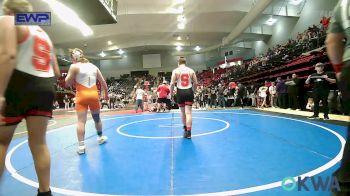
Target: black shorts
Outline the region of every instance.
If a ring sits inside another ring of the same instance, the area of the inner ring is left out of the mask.
[[[184,107],[186,105],[192,106],[194,98],[194,93],[192,89],[192,88],[188,89],[177,89],[177,102],[179,106],[180,107]]]
[[[6,126],[15,125],[21,122],[25,118],[29,116],[39,116],[52,117],[53,104],[55,96],[54,85],[56,80],[54,77],[50,78],[42,78],[34,76],[15,70],[10,80],[5,94],[6,102],[4,109],[4,121]]]
[[[157,103],[167,103],[167,98],[158,98]]]

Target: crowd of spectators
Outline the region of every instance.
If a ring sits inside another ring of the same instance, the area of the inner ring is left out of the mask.
[[[309,52],[315,49],[323,48],[326,36],[326,32],[330,19],[325,17],[320,21],[321,25],[315,25],[311,26],[303,32],[298,34],[296,39],[289,39],[285,44],[279,44],[272,48],[269,48],[266,53],[255,58],[244,62],[242,66],[235,66],[223,69],[221,68],[209,69],[197,74],[201,85],[196,94],[196,107],[205,109],[209,108],[237,106],[241,107],[250,106],[263,108],[270,107],[277,107],[286,109],[303,110],[312,110],[313,105],[310,85],[305,85],[305,78],[300,77],[295,74],[282,78],[280,77],[266,81],[262,84],[247,81],[243,84],[238,82],[236,83],[232,81],[237,81],[241,78],[276,67],[287,64],[295,59],[300,57],[304,53]],[[343,113],[341,95],[337,90],[336,85],[331,85],[331,90],[329,94],[328,101],[331,113]]]
[[[218,85],[200,86],[195,95],[195,107],[201,109],[215,108],[236,107],[240,107],[242,108],[246,106],[261,108],[277,108],[295,110],[312,111],[314,106],[313,99],[312,90],[310,85],[305,85],[305,79],[299,78],[296,74],[292,74],[290,78],[283,79],[279,77],[276,81],[266,81],[262,84],[246,84],[231,82],[226,86],[224,81],[220,81]],[[343,107],[342,97],[335,85],[330,85],[330,91],[328,97],[328,102],[330,113],[340,114],[344,114]]]

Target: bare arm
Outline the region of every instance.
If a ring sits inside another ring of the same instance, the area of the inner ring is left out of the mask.
[[[332,84],[336,83],[336,79],[330,78],[329,79],[328,75],[324,75],[325,80],[326,80]]]
[[[170,92],[171,96],[174,90],[174,88],[176,81],[176,74],[174,71],[172,74],[170,86]]]
[[[306,85],[310,84],[311,76],[310,74],[305,82],[305,84],[308,84]]]
[[[343,42],[342,42],[344,38],[344,34],[342,33],[329,33],[327,36],[326,43],[327,49],[327,53],[333,65],[334,64],[339,64],[343,62],[342,60],[344,52],[344,46]]]
[[[0,68],[1,66],[0,73],[0,99],[5,99],[4,98],[4,94],[13,71],[15,68],[16,62],[17,44],[16,29],[13,24],[14,24],[13,18],[12,17],[2,16],[4,17],[0,17],[0,24],[1,28],[0,35]],[[0,101],[0,108],[1,106],[1,100]]]
[[[192,76],[193,84],[193,91],[196,92],[198,84],[198,81],[195,73],[194,71]]]
[[[73,64],[72,64],[65,79],[66,86],[72,86],[73,82],[74,83],[76,76],[78,72],[78,68]]]
[[[328,81],[332,84],[336,83],[336,79],[334,79],[328,78],[327,81]]]
[[[334,8],[333,12],[334,14],[328,28],[328,32],[326,40],[326,47],[328,56],[336,73],[336,76],[339,80],[343,65],[343,60],[344,48],[343,39],[345,38],[345,34],[344,23],[348,23],[349,21],[348,17],[344,18],[342,15],[343,10],[342,12],[343,7],[347,6],[349,6],[339,2],[337,6]]]
[[[97,70],[97,78],[101,84],[102,86],[102,88],[104,92],[104,96],[107,101],[108,99],[108,88],[105,80],[101,72],[99,71],[101,70]]]
[[[53,68],[55,76],[58,78],[61,76],[60,70],[58,64],[57,59],[55,54],[53,54],[53,64],[54,62]]]
[[[16,61],[17,49],[17,38],[16,29],[14,25],[13,17],[3,16],[2,18],[0,15],[0,25],[1,29],[0,34],[0,125],[5,124],[2,120],[2,116],[1,112],[5,103],[5,99],[4,95],[13,71],[15,69]]]
[[[344,53],[344,46],[343,42],[342,42],[344,38],[344,34],[342,33],[329,33],[327,36],[326,42],[327,52],[329,58],[337,74],[338,80],[339,78],[339,73],[341,69],[343,55]]]

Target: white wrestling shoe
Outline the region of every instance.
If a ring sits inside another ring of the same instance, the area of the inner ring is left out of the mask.
[[[86,147],[84,144],[83,146],[79,146],[77,152],[79,155],[85,154],[86,148]]]
[[[108,137],[106,136],[100,136],[102,137],[98,137],[97,140],[100,145],[106,143],[108,139]]]

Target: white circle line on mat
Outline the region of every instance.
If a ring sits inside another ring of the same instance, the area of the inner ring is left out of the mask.
[[[128,137],[134,138],[145,139],[176,139],[183,138],[183,136],[173,136],[169,137],[163,136],[165,137],[159,136],[145,136],[133,135],[125,133],[121,131],[122,128],[128,126],[132,124],[135,124],[143,122],[159,120],[164,120],[171,119],[173,118],[155,118],[153,119],[148,119],[137,121],[135,121],[119,126],[116,131],[121,135]],[[193,119],[201,119],[217,121],[222,122],[227,125],[225,127],[220,129],[204,133],[198,134],[194,134],[190,137],[196,137],[209,135],[221,132],[229,128],[230,127],[230,123],[227,123],[229,122],[218,119],[211,118],[197,117],[193,117]],[[179,117],[173,117],[176,118],[181,118]]]
[[[267,117],[284,119],[303,123],[312,125],[318,127],[327,131],[333,134],[338,138],[341,143],[341,148],[337,155],[331,160],[325,164],[313,170],[303,174],[293,177],[297,181],[298,176],[303,177],[309,176],[313,176],[321,173],[332,167],[339,162],[342,158],[342,154],[344,149],[345,143],[345,139],[339,134],[333,130],[328,128],[311,122],[295,119],[284,117],[269,115],[249,113],[229,112],[200,112],[203,113],[225,113],[230,114],[245,115],[262,116]],[[251,193],[276,188],[281,186],[282,181],[277,181],[271,183],[262,185],[245,188],[219,192],[203,193],[193,194],[191,195],[208,196],[216,196],[220,195],[224,196],[229,195],[235,195]],[[7,169],[14,178],[19,181],[33,187],[38,188],[38,183],[18,174],[16,170],[12,165],[11,158],[13,154],[19,147],[28,142],[28,139],[14,146],[6,155],[5,164]],[[69,195],[90,196],[119,196],[117,195],[93,193],[63,189],[64,188],[51,187],[52,191],[57,193]],[[74,125],[69,125],[47,132],[52,133],[57,131],[63,128],[72,126]],[[127,118],[125,117],[118,117],[105,120],[109,120],[121,118]],[[133,117],[132,115],[128,117]]]

